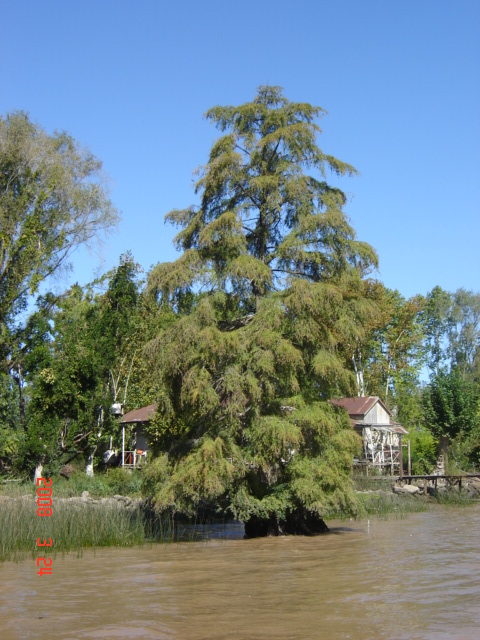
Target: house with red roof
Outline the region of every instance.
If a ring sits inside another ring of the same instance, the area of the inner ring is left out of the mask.
[[[408,434],[407,430],[400,424],[392,420],[392,413],[378,396],[331,399],[331,403],[346,410],[353,428],[362,438],[362,456],[354,461],[358,465],[364,466],[367,470],[373,468],[382,473],[389,473],[393,475],[403,475],[403,449],[402,436]],[[410,469],[410,452],[408,447],[408,466]]]
[[[331,399],[331,403],[347,411],[352,427],[362,437],[362,454],[358,459],[354,460],[354,464],[364,467],[367,471],[372,468],[381,473],[388,473],[392,475],[403,475],[403,450],[402,436],[408,434],[407,430],[400,424],[392,420],[392,413],[378,396]],[[149,449],[145,431],[145,427],[153,417],[157,407],[156,403],[128,412],[119,419],[123,428],[122,433],[122,466],[126,468],[135,468],[145,463]],[[408,447],[408,465],[410,470],[410,451]]]
[[[158,406],[155,403],[150,405],[134,410],[128,412],[119,419],[122,426],[122,454],[121,461],[122,467],[131,468],[135,468],[140,466],[146,462],[148,452],[149,448],[145,432],[145,427],[153,417]],[[125,443],[130,443],[129,446]]]

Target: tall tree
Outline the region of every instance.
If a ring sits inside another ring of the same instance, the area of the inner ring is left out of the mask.
[[[14,465],[15,459],[18,455],[23,441],[23,432],[21,428],[20,411],[20,405],[18,395],[18,387],[14,382],[12,377],[0,371],[0,472],[4,472],[11,471]]]
[[[320,129],[314,121],[325,112],[308,104],[288,102],[277,87],[261,87],[254,101],[240,107],[215,107],[205,114],[222,131],[229,131],[213,145],[208,164],[201,170],[195,193],[201,193],[201,206],[172,211],[166,216],[166,220],[183,228],[176,238],[176,246],[185,253],[173,264],[161,264],[151,274],[150,285],[174,297],[198,284],[207,289],[212,287],[230,291],[241,297],[246,311],[254,309],[256,298],[297,278],[318,282],[343,274],[348,267],[353,267],[365,276],[378,259],[370,246],[355,239],[355,233],[342,210],[346,202],[346,194],[326,182],[326,174],[353,175],[357,172],[352,166],[322,152],[315,142]],[[318,177],[304,174],[305,167],[316,169]]]
[[[426,362],[432,374],[438,374],[441,368],[445,367],[448,354],[448,337],[452,303],[452,295],[437,286],[426,296],[423,314],[423,322],[425,335],[426,349]]]
[[[461,368],[453,366],[450,371],[443,369],[434,377],[423,393],[424,413],[426,426],[435,436],[445,438],[462,450],[465,460],[478,464],[480,460],[480,390],[477,383],[465,377]]]
[[[55,133],[51,135],[30,120],[26,114],[19,112],[0,117],[0,348],[3,361],[9,356],[9,325],[15,318],[17,312],[22,309],[28,296],[35,293],[43,280],[66,264],[71,253],[79,245],[90,242],[116,222],[118,214],[108,198],[101,170],[101,162],[66,133]]]
[[[31,368],[26,370],[26,388],[29,398],[26,408],[26,423],[27,441],[25,466],[46,464],[50,467],[66,453],[82,452],[88,442],[88,436],[94,433],[102,398],[101,379],[101,362],[97,355],[91,329],[92,323],[97,321],[97,310],[94,298],[88,291],[84,293],[81,287],[76,285],[57,300],[51,314],[49,330],[50,336],[48,352],[37,358],[38,347],[31,350],[28,355],[35,360]],[[39,324],[37,312],[37,323],[29,322],[30,335],[36,331]]]
[[[452,365],[459,367],[464,376],[474,378],[480,383],[480,294],[460,289],[452,295],[452,303],[449,320],[449,349]]]
[[[447,292],[436,286],[427,296],[423,320],[425,328],[426,342],[427,362],[432,373],[437,375],[442,368],[459,367],[464,376],[480,381],[480,294],[460,288],[454,293]]]
[[[325,113],[318,107],[287,101],[278,87],[260,87],[254,101],[238,107],[214,107],[206,115],[224,134],[213,144],[208,163],[201,171],[196,186],[201,206],[171,211],[166,219],[182,228],[175,240],[183,254],[176,262],[160,264],[150,274],[149,289],[164,305],[171,304],[178,319],[151,344],[160,383],[159,410],[151,430],[163,455],[148,472],[148,490],[154,493],[157,507],[191,512],[203,505],[220,505],[245,521],[247,534],[286,531],[309,532],[323,528],[322,516],[335,507],[355,506],[349,475],[356,440],[346,415],[324,402],[334,394],[350,391],[355,382],[351,359],[358,340],[365,340],[365,328],[378,311],[371,283],[364,279],[377,264],[376,254],[370,246],[357,240],[344,212],[345,193],[327,182],[328,175],[355,175],[355,168],[321,151],[317,144],[317,118]],[[182,304],[188,296],[193,302],[190,314],[182,315]]]
[[[99,446],[116,434],[117,425],[110,412],[112,402],[125,403],[136,350],[144,343],[141,298],[138,279],[138,267],[129,254],[121,257],[119,266],[107,274],[102,280],[108,280],[108,287],[102,295],[95,295],[92,285],[83,290],[77,285],[58,299],[47,326],[51,337],[45,354],[39,345],[32,349],[42,325],[36,313],[36,322],[28,321],[24,346],[27,351],[24,361],[27,365],[27,387],[30,398],[27,409],[27,423],[31,458],[37,462],[59,459],[66,452],[84,454],[86,461],[88,475],[92,475],[95,454],[99,451]],[[40,449],[34,444],[38,440],[42,442]]]
[[[394,291],[383,288],[379,293],[377,300],[381,312],[379,316],[380,320],[364,347],[363,361],[366,369],[366,389],[368,393],[378,395],[393,407],[396,403],[396,397],[401,387],[413,389],[417,382],[418,375],[423,363],[423,340],[424,336],[421,312],[423,308],[423,300],[420,295],[407,300],[398,291]]]
[[[436,436],[441,438],[442,448],[445,452],[449,441],[449,455],[456,457],[457,467],[480,463],[480,418],[479,413],[480,383],[480,295],[461,289],[453,293],[444,292],[440,287],[435,287],[426,299],[424,318],[427,360],[431,373],[430,381],[423,393],[423,417],[425,425]]]

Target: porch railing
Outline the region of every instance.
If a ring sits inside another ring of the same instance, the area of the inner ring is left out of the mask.
[[[122,468],[134,469],[144,465],[146,461],[147,452],[139,449],[133,450],[127,450],[123,451]]]

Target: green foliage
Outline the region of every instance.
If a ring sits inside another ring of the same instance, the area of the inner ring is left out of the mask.
[[[9,388],[17,387],[18,409],[9,413],[15,424],[6,433],[4,424],[0,428],[0,457],[9,457],[8,466],[17,465],[29,467],[35,458],[50,456],[51,443],[41,439],[41,432],[58,433],[60,412],[56,411],[57,417],[47,416],[47,426],[40,425],[43,415],[37,413],[32,424],[32,412],[28,410],[32,382],[34,378],[46,388],[55,386],[58,390],[56,403],[64,403],[67,420],[78,405],[87,400],[86,396],[70,403],[73,394],[70,373],[64,370],[66,377],[61,380],[51,367],[52,351],[51,319],[54,300],[50,294],[39,301],[38,308],[23,327],[17,325],[19,314],[25,310],[31,297],[37,295],[40,284],[51,275],[68,266],[69,255],[80,245],[91,243],[117,222],[118,214],[108,198],[101,169],[101,162],[66,133],[49,134],[23,113],[17,112],[0,118],[0,370],[11,379],[5,383]],[[83,378],[94,377],[84,356],[81,366]],[[19,437],[25,439],[26,446],[18,447],[16,443]],[[79,383],[89,395],[92,387]]]
[[[460,464],[467,462],[478,464],[480,451],[480,390],[477,383],[464,376],[458,367],[453,367],[449,372],[442,370],[435,376],[423,393],[425,423],[428,429],[438,437],[444,436],[454,443]]]
[[[12,377],[0,372],[0,468],[2,471],[11,470],[18,457],[23,438],[23,434],[20,425],[20,420],[18,388],[14,383]]]
[[[479,502],[467,491],[463,489],[460,491],[457,487],[453,487],[444,492],[438,492],[436,498],[439,504],[457,507],[465,507],[475,505]]]
[[[458,367],[464,375],[480,383],[480,294],[460,289],[452,295],[452,306],[448,320],[449,353],[452,365]]]
[[[53,539],[52,555],[72,551],[80,552],[84,549],[109,546],[126,547],[145,543],[148,539],[162,541],[171,539],[171,529],[168,522],[147,517],[139,507],[131,510],[113,504],[97,505],[89,505],[62,503],[54,503],[52,516],[47,518],[38,518],[32,497],[30,500],[10,500],[4,501],[0,510],[0,561],[24,559],[27,554],[35,558],[45,552],[35,544],[38,539]]]
[[[439,374],[441,369],[452,367],[458,367],[464,375],[480,383],[480,294],[460,289],[453,293],[444,292],[440,287],[436,287],[427,295],[424,316],[424,320],[429,367],[433,374]]]
[[[201,206],[171,211],[167,216],[167,220],[183,228],[176,238],[176,245],[185,252],[177,262],[157,266],[150,275],[150,288],[162,296],[176,301],[181,293],[190,290],[196,285],[231,291],[239,296],[245,312],[255,309],[255,298],[298,277],[314,282],[340,276],[348,269],[359,269],[363,275],[378,262],[372,247],[355,240],[355,233],[342,210],[347,198],[340,189],[332,187],[325,180],[326,174],[351,175],[357,173],[352,166],[322,152],[316,144],[316,137],[320,130],[314,120],[324,112],[320,109],[307,104],[289,102],[278,87],[260,87],[254,101],[238,107],[215,107],[207,112],[206,117],[227,133],[213,145],[208,163],[200,172],[200,177],[196,184],[196,193],[201,194]],[[314,169],[320,177],[305,175],[304,168]]]
[[[406,380],[406,382],[397,383],[394,398],[396,406],[395,420],[405,427],[409,431],[417,429],[423,422],[422,386],[418,382],[417,378],[412,376],[412,378]]]
[[[62,477],[58,476],[54,478],[55,490],[55,495],[59,497],[69,497],[80,496],[83,491],[88,491],[90,496],[94,498],[109,497],[117,494],[123,496],[136,497],[140,495],[140,490],[142,479],[139,473],[129,473],[120,468],[115,468],[103,473],[96,474],[93,478],[85,476],[85,473],[78,471],[70,476],[68,480]]]
[[[410,394],[418,383],[418,376],[423,363],[423,340],[424,336],[422,320],[423,300],[419,295],[407,300],[399,292],[377,287],[377,304],[380,310],[377,318],[377,324],[364,345],[361,357],[365,370],[365,395],[379,395],[390,407],[401,406],[400,398],[407,390]]]
[[[415,475],[421,475],[430,474],[435,466],[438,455],[438,439],[429,431],[421,426],[411,430],[408,436],[411,444],[411,453],[412,473]]]
[[[480,466],[480,431],[477,427],[474,431],[467,434],[461,434],[451,442],[448,448],[446,460],[446,473],[453,475],[462,474],[468,471],[478,473]]]
[[[428,508],[428,504],[425,499],[420,498],[416,496],[398,496],[392,493],[388,493],[378,492],[379,493],[362,494],[358,496],[358,516],[362,518],[375,516],[381,519],[388,519],[392,517],[403,519],[410,513],[425,512]]]
[[[479,415],[480,383],[480,295],[460,289],[453,293],[444,292],[440,287],[435,287],[426,297],[423,321],[425,329],[427,362],[431,372],[430,382],[423,394],[423,422],[436,436],[448,439],[450,444],[447,462],[452,472],[478,465],[480,461],[480,419]]]
[[[427,365],[432,373],[439,373],[440,369],[445,363],[445,359],[447,355],[447,337],[449,322],[449,317],[452,303],[451,294],[437,286],[426,296],[423,314],[423,322],[424,326],[427,358]]]
[[[424,401],[426,424],[431,431],[438,436],[446,436],[452,440],[461,433],[467,434],[478,428],[480,391],[478,385],[463,377],[459,369],[454,367],[449,373],[442,369],[425,390],[424,395]]]
[[[112,226],[118,218],[117,212],[107,197],[101,174],[101,163],[91,153],[84,149],[66,133],[47,134],[42,128],[31,122],[26,114],[19,112],[0,117],[0,341],[5,338],[5,327],[23,307],[28,296],[36,293],[41,282],[65,264],[70,254],[78,245],[91,242],[100,232]],[[8,350],[8,344],[0,344],[4,349]]]
[[[135,498],[140,498],[143,474],[137,471],[133,472],[127,472],[119,467],[100,472],[93,477],[88,477],[84,472],[81,462],[72,464],[75,469],[68,479],[60,475],[58,471],[50,473],[49,469],[44,469],[43,476],[52,478],[56,498],[65,498],[80,497],[84,491],[88,491],[90,497],[97,499],[120,495]],[[23,482],[7,481],[3,484],[0,483],[0,496],[19,497],[25,495],[35,495],[36,488],[29,478]]]
[[[41,459],[50,464],[62,450],[74,448],[74,442],[85,444],[86,437],[80,441],[82,435],[91,431],[96,422],[99,402],[100,364],[95,356],[95,344],[90,332],[89,327],[95,305],[90,296],[84,294],[80,286],[74,286],[57,304],[57,308],[52,317],[52,346],[49,359],[40,370],[34,371],[26,379],[31,379],[30,400],[27,410],[28,447],[32,467]]]
[[[326,182],[327,175],[354,175],[353,167],[321,151],[315,142],[319,129],[315,121],[323,110],[307,104],[289,102],[277,87],[261,87],[253,102],[237,107],[215,107],[206,114],[224,134],[211,148],[208,164],[202,168],[196,186],[201,206],[171,211],[166,219],[182,228],[175,241],[183,253],[177,262],[157,265],[149,275],[148,291],[177,317],[150,343],[149,352],[158,382],[158,411],[150,427],[150,437],[161,457],[145,473],[145,490],[159,509],[195,513],[198,508],[217,506],[246,521],[252,518],[284,520],[296,513],[321,515],[334,508],[354,511],[355,502],[350,475],[352,457],[359,444],[344,413],[325,402],[331,395],[351,392],[355,383],[350,361],[357,342],[364,340],[378,311],[375,285],[364,277],[376,266],[377,256],[370,246],[357,241],[342,209],[347,199],[342,191]],[[184,300],[189,299],[188,314],[181,308]]]
[[[119,427],[110,410],[112,402],[127,403],[129,384],[135,391],[142,376],[142,360],[136,358],[148,336],[150,325],[157,327],[158,310],[141,294],[138,279],[139,268],[128,253],[121,257],[119,266],[104,277],[109,282],[104,294],[95,294],[91,286],[83,290],[77,285],[56,300],[52,300],[48,307],[40,301],[40,310],[31,316],[22,334],[24,355],[25,377],[28,384],[28,401],[26,409],[26,445],[24,453],[24,466],[30,470],[40,461],[53,470],[63,461],[76,454],[83,455],[87,459],[106,448],[110,438],[118,436]]]

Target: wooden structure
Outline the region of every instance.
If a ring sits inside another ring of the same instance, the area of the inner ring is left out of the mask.
[[[331,400],[332,404],[343,408],[348,412],[352,426],[362,438],[363,444],[361,458],[354,460],[354,464],[364,467],[367,471],[373,468],[383,474],[403,475],[403,449],[402,436],[408,433],[402,425],[391,420],[391,412],[377,395],[376,396],[358,397],[344,398]],[[408,467],[410,470],[410,450],[408,446]]]
[[[144,427],[152,418],[156,410],[156,404],[152,404],[126,413],[120,420],[122,427],[122,448],[121,467],[129,469],[134,469],[146,463],[148,451],[148,445],[144,431]],[[132,449],[127,450],[125,447],[125,441],[126,429],[129,429],[133,438],[133,442]]]
[[[412,480],[415,484],[420,480],[424,480],[424,493],[427,494],[428,483],[431,483],[436,492],[438,485],[438,480],[443,481],[450,488],[457,486],[460,492],[463,487],[468,486],[469,480],[476,479],[480,479],[480,474],[465,473],[465,474],[448,475],[442,474],[420,475],[402,475],[398,480],[400,483],[412,485]]]

